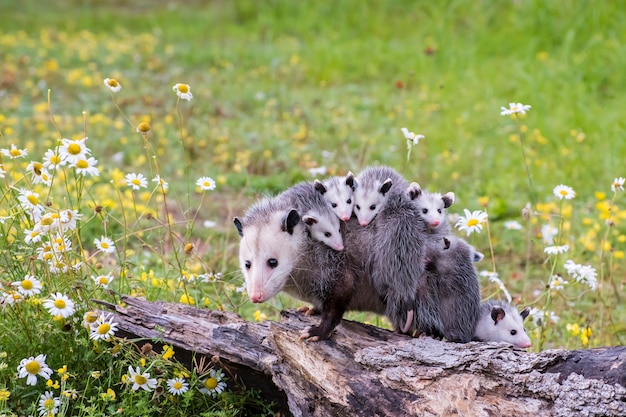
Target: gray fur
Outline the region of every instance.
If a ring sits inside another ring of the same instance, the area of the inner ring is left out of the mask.
[[[314,239],[324,243],[334,249],[340,251],[344,249],[344,245],[340,230],[340,222],[336,215],[323,196],[316,188],[316,183],[310,182],[302,182],[291,187],[278,195],[276,198],[285,200],[287,204],[296,209],[301,216],[311,237]]]
[[[355,178],[356,185],[354,193],[354,212],[362,226],[368,225],[380,212],[391,198],[401,195],[408,199],[405,193],[408,186],[407,181],[398,173],[390,167],[382,166],[380,167],[367,167]]]
[[[513,306],[507,302],[498,300],[488,300],[480,305],[479,319],[476,326],[473,339],[486,342],[491,341],[508,343],[521,348],[527,348],[531,346],[530,340],[524,328],[524,319],[529,315],[529,309],[525,308],[520,312]]]
[[[425,249],[426,263],[425,273],[421,278],[417,293],[416,331],[440,335],[450,341],[459,342],[468,342],[472,339],[479,315],[480,295],[480,287],[476,271],[473,265],[475,254],[475,250],[461,238],[451,235],[442,238],[435,235],[429,235]],[[431,321],[420,319],[420,315],[425,310],[431,317]]]

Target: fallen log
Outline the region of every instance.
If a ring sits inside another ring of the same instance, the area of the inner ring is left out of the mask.
[[[282,312],[282,322],[251,323],[233,313],[201,309],[179,304],[156,302],[125,296],[122,306],[99,302],[112,312],[124,335],[173,345],[180,361],[191,367],[193,357],[204,356],[215,359],[248,388],[260,389],[265,399],[275,402],[283,414],[297,416],[438,416],[454,415],[469,416],[626,416],[626,347],[611,347],[586,350],[547,350],[540,353],[531,353],[498,343],[450,343],[427,338],[411,338],[369,325],[344,320],[329,340],[318,342],[306,342],[299,339],[300,330],[320,320],[294,311]]]

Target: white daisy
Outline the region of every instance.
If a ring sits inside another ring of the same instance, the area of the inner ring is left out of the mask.
[[[95,284],[106,289],[111,282],[113,281],[114,277],[111,275],[101,275],[99,276],[93,276],[91,277]]]
[[[46,186],[50,186],[51,182],[51,177],[47,170],[41,162],[35,161],[31,161],[27,166],[26,170],[31,176],[31,180],[33,184],[38,184],[42,183],[46,185]]]
[[[147,179],[140,172],[139,174],[133,173],[128,173],[130,174],[126,174],[125,178],[127,185],[127,186],[131,187],[135,190],[139,190],[141,188],[147,188]]]
[[[41,232],[38,230],[34,229],[32,230],[28,229],[24,229],[24,233],[25,235],[24,239],[25,243],[29,245],[33,243],[36,243],[41,242]]]
[[[45,362],[46,358],[46,355],[41,354],[36,357],[33,357],[22,359],[17,369],[19,378],[27,377],[26,384],[34,386],[37,382],[37,376],[40,376],[48,381],[53,372]]]
[[[63,231],[75,230],[77,226],[77,221],[81,219],[84,216],[76,210],[66,209],[59,212],[59,219],[62,225]]]
[[[51,170],[58,169],[62,166],[66,165],[67,161],[66,156],[59,153],[51,149],[49,149],[45,152],[43,160],[43,164],[45,168]]]
[[[510,220],[512,221],[505,221],[504,224],[505,229],[510,230],[521,230],[523,227],[519,222],[515,220]]]
[[[137,366],[135,370],[129,365],[129,371],[128,375],[130,380],[133,384],[132,390],[136,391],[140,388],[150,392],[157,387],[157,379],[153,378],[150,378],[150,374],[146,372],[142,373],[140,372],[140,368]]]
[[[120,83],[115,79],[111,78],[106,78],[104,81],[104,85],[109,88],[112,92],[116,93],[120,91],[122,87]]]
[[[23,208],[27,212],[31,215],[33,219],[39,219],[44,212],[45,208],[39,199],[39,194],[33,191],[24,188],[20,188],[18,195],[18,200]]]
[[[59,155],[63,155],[68,163],[75,163],[82,159],[86,159],[91,152],[89,148],[86,146],[86,142],[87,138],[76,140],[72,140],[64,138],[60,147],[59,148]]]
[[[568,251],[569,247],[568,245],[563,245],[561,246],[548,246],[544,249],[544,253],[548,254],[549,255],[556,255],[564,253]]]
[[[465,230],[467,237],[474,232],[478,233],[482,230],[482,226],[487,220],[488,214],[482,211],[478,210],[471,212],[464,208],[465,217],[461,216],[458,220],[455,226],[461,231]]]
[[[178,83],[173,86],[173,91],[175,91],[178,97],[181,99],[189,101],[193,98],[193,96],[190,90],[190,86],[187,84]]]
[[[56,415],[60,406],[60,401],[59,397],[54,397],[54,393],[51,391],[47,391],[41,395],[39,402],[39,406],[38,410],[40,416],[52,416]]]
[[[12,286],[16,287],[16,290],[21,294],[25,296],[31,296],[36,295],[40,293],[43,286],[40,281],[33,276],[29,275],[25,275],[24,280],[12,282]]]
[[[11,159],[22,158],[28,155],[28,149],[19,149],[15,144],[11,144],[11,145],[10,149],[6,149],[4,148],[0,150],[1,153]]]
[[[408,129],[404,127],[400,129],[404,136],[407,141],[407,148],[410,148],[409,149],[413,146],[417,145],[421,139],[425,138],[425,136],[420,134],[415,134],[415,133],[408,130]]]
[[[157,174],[152,180],[152,182],[155,182],[163,188],[163,190],[168,190],[169,186],[168,182],[164,180]]]
[[[597,273],[595,269],[589,265],[583,265],[574,263],[572,260],[567,260],[564,265],[565,268],[568,274],[572,277],[578,282],[588,285],[592,291],[596,290],[598,285],[597,282]]]
[[[558,234],[558,229],[551,225],[547,224],[543,225],[542,224],[541,230],[542,240],[544,245],[550,245],[554,243],[554,239]]]
[[[83,321],[82,323],[84,327],[89,329],[95,324],[98,319],[99,315],[94,311],[89,311],[83,314]]]
[[[511,102],[510,104],[509,102],[509,108],[503,107],[501,107],[501,113],[500,113],[502,116],[515,114],[519,113],[524,114],[532,107],[529,105],[524,105],[521,103],[515,103]]]
[[[564,280],[561,276],[557,275],[552,275],[549,282],[549,288],[555,290],[561,290],[565,287],[563,286],[568,284],[568,281]]]
[[[619,191],[624,191],[624,184],[626,181],[626,179],[622,177],[617,177],[619,178],[615,178],[611,186],[611,190],[614,192]]]
[[[212,178],[204,176],[205,177],[201,177],[196,181],[196,185],[201,188],[200,189],[204,191],[208,190],[212,190],[215,189],[216,185],[215,181]]]
[[[167,380],[168,391],[173,395],[181,395],[188,391],[189,385],[187,381],[183,378],[177,378]]]
[[[226,387],[226,383],[223,381],[224,375],[221,370],[211,370],[208,377],[204,380],[203,384],[203,388],[200,389],[200,392],[210,395],[214,397],[223,392]]]
[[[100,340],[109,341],[114,335],[117,330],[118,323],[113,321],[113,315],[109,314],[106,318],[104,314],[101,314],[91,326],[90,329],[90,339],[95,340]]]
[[[56,294],[51,294],[50,298],[43,301],[43,305],[49,312],[52,316],[57,317],[67,318],[73,315],[75,311],[74,302],[70,300],[67,296],[59,292],[54,293]]]
[[[115,251],[115,243],[110,238],[103,236],[100,239],[96,238],[94,239],[94,243],[98,249],[104,253],[114,253]]]
[[[565,199],[569,200],[574,198],[576,194],[574,190],[571,187],[561,184],[557,186],[553,189],[553,191],[554,195],[561,200]]]
[[[76,168],[76,173],[80,175],[87,176],[99,176],[100,172],[96,165],[98,161],[92,157],[88,157],[90,158],[79,159],[68,166],[71,168]]]

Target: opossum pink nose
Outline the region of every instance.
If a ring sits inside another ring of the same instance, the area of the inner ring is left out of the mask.
[[[254,303],[262,303],[264,300],[264,296],[263,292],[259,292],[257,293],[253,293],[249,295],[250,300]]]
[[[433,220],[431,223],[431,225],[436,227],[437,226],[441,223],[437,220]]]
[[[341,218],[342,221],[347,221],[349,220],[351,216],[349,215],[343,215]]]
[[[369,221],[360,221],[360,225],[363,226],[363,227],[368,225],[369,223]]]
[[[525,342],[527,343],[521,342],[519,346],[522,348],[530,348],[532,346],[531,342]]]
[[[342,245],[337,245],[335,248],[335,250],[339,251],[343,251],[344,250],[344,246]]]

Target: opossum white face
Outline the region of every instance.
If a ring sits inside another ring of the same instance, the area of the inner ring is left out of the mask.
[[[523,321],[528,315],[530,311],[528,307],[521,312],[511,308],[505,308],[496,305],[491,308],[490,317],[485,318],[481,318],[477,325],[477,331],[484,331],[487,336],[481,340],[505,342],[521,348],[527,348],[531,347],[531,342],[525,330]]]
[[[261,303],[267,301],[283,289],[297,261],[302,244],[306,238],[303,227],[298,214],[294,209],[288,212],[281,211],[270,214],[267,222],[244,225],[236,218],[235,223],[241,237],[239,255],[241,269],[245,277],[248,296],[253,303]]]
[[[354,176],[350,171],[344,179],[333,178],[328,180],[323,183],[317,180],[315,182],[315,188],[322,194],[324,198],[329,204],[339,219],[343,221],[348,221],[352,215],[354,203],[353,195],[354,191]]]
[[[302,221],[307,225],[307,229],[312,239],[322,242],[331,248],[338,251],[342,251],[344,248],[343,240],[340,228],[340,223],[338,218],[334,216],[330,217],[319,213],[309,212],[302,217]]]
[[[409,196],[414,202],[420,215],[425,221],[428,227],[431,231],[435,231],[441,226],[446,223],[447,209],[454,203],[455,197],[454,193],[450,192],[442,195],[439,193],[431,193],[423,191],[417,183],[411,183],[407,192]]]
[[[358,184],[354,192],[354,212],[361,226],[367,226],[384,207],[388,198],[388,192],[392,185],[391,179],[388,179],[383,182],[377,182],[374,184],[368,184],[364,185]]]

